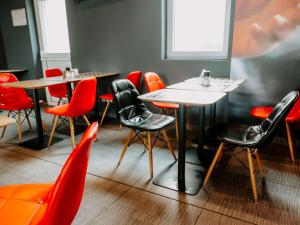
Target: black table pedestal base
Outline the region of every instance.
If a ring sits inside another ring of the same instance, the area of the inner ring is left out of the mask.
[[[196,195],[199,191],[202,186],[202,185],[206,171],[202,166],[188,163],[185,164],[185,169],[186,173],[185,178],[185,188],[184,190],[178,187],[178,164],[176,163],[171,165],[162,171],[158,176],[154,178],[153,183],[156,185],[168,188],[174,190],[183,192],[190,195]]]
[[[37,137],[23,142],[18,144],[19,146],[30,149],[35,150],[40,150],[44,149],[48,147],[48,141],[50,136],[48,135],[44,135],[44,140],[42,141]],[[53,137],[52,144],[52,145],[63,140],[63,138],[55,137]]]

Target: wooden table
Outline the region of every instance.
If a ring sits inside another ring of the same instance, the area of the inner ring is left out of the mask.
[[[11,82],[2,84],[3,86],[8,87],[30,89],[33,91],[33,96],[36,122],[37,132],[37,137],[19,144],[20,146],[33,149],[34,150],[39,150],[43,149],[47,147],[47,141],[49,137],[48,135],[44,135],[42,127],[42,123],[40,109],[38,89],[44,88],[52,85],[61,84],[67,84],[68,98],[70,100],[72,96],[72,88],[71,83],[77,82],[81,80],[87,79],[91,77],[95,77],[98,79],[117,75],[120,73],[108,72],[87,72],[85,73],[81,73],[77,76],[65,78],[61,77],[41,78],[43,79],[30,80],[15,82]],[[97,92],[95,105],[94,109],[95,111],[95,115],[99,115],[99,104],[98,97],[99,93],[97,87]],[[57,139],[56,143],[59,140]],[[55,140],[52,142],[55,143]]]
[[[155,102],[159,102],[174,103],[179,104],[179,126],[178,161],[177,174],[172,170],[168,168],[153,180],[153,183],[161,186],[169,188],[174,190],[178,190],[192,195],[196,194],[200,190],[201,184],[205,174],[205,168],[198,165],[187,163],[185,159],[186,155],[185,139],[186,133],[186,106],[191,105],[203,107],[203,106],[210,105],[215,103],[224,97],[227,93],[221,92],[197,91],[187,90],[165,89],[152,92],[139,96],[139,98],[145,101]]]
[[[26,69],[7,69],[3,70],[0,70],[0,73],[10,73],[14,74],[23,73],[29,71]]]

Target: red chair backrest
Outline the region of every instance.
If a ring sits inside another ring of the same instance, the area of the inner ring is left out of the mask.
[[[57,85],[53,85],[48,87],[49,92],[51,96],[55,97],[60,98],[66,97],[67,93],[67,89],[65,84],[59,84]],[[63,73],[60,69],[56,68],[52,68],[54,69],[46,69],[45,74],[46,77],[53,77],[62,76],[63,74]]]
[[[48,206],[47,207],[45,216],[41,224],[46,225],[70,225],[75,217],[80,205],[82,198],[83,194],[86,175],[90,153],[91,145],[92,142],[95,137],[98,130],[98,122],[92,123],[85,132],[80,142],[73,151],[68,158],[59,176],[47,197]]]
[[[132,72],[127,75],[127,79],[131,81],[138,91],[139,89],[140,91],[140,81],[142,73],[141,71],[134,71]]]
[[[20,88],[16,88],[0,86],[0,104],[7,105],[7,106],[20,104],[30,102],[32,102],[32,100],[28,95],[24,89]],[[0,84],[10,82],[17,82],[19,81],[13,74],[9,73],[1,73],[0,76]]]
[[[95,104],[96,96],[96,91],[97,81],[95,77],[87,79],[86,79],[79,82],[78,83],[74,91],[73,92],[72,98],[69,105],[67,114],[71,117],[78,117],[83,115],[91,111],[93,108]]]
[[[153,72],[147,72],[144,77],[146,85],[148,92],[152,92],[160,89],[164,89],[166,86],[164,82],[161,79],[158,74],[157,74]]]

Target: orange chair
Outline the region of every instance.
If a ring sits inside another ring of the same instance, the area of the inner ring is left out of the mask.
[[[95,104],[96,93],[96,89],[97,81],[95,77],[83,80],[78,83],[73,93],[72,99],[71,99],[70,103],[57,106],[56,107],[48,108],[44,112],[55,115],[54,123],[52,131],[49,139],[48,146],[50,146],[56,129],[59,117],[70,117],[70,127],[71,141],[73,148],[75,147],[74,126],[74,117],[83,117],[84,121],[90,126],[90,123],[85,114],[86,114],[92,110]]]
[[[293,124],[300,121],[300,101],[299,98],[285,119],[285,123],[287,135],[288,143],[290,152],[290,156],[293,163],[295,162],[294,151],[294,143],[291,130],[291,124]],[[257,118],[262,119],[263,119],[267,118],[273,109],[273,107],[269,106],[260,106],[258,107],[253,107],[250,111],[250,115]]]
[[[56,85],[53,85],[48,87],[49,92],[50,96],[55,97],[59,99],[58,104],[59,106],[61,102],[62,102],[64,98],[67,98],[67,89],[65,84],[60,84]],[[50,69],[46,69],[45,72],[45,76],[48,78],[52,77],[56,77],[63,76],[63,71],[57,68],[54,68]]]
[[[22,135],[21,124],[22,124],[24,120],[27,120],[29,126],[31,129],[31,125],[29,116],[32,111],[34,107],[34,103],[33,101],[28,95],[24,89],[19,88],[5,87],[0,85],[0,110],[7,110],[8,112],[8,117],[12,117],[17,119],[18,127],[18,141],[21,142],[22,140]],[[1,73],[0,76],[0,84],[10,82],[17,82],[19,81],[13,74],[9,73]],[[2,133],[1,138],[4,136],[6,129],[6,125],[3,129]],[[22,115],[25,119],[20,119]],[[43,102],[41,99],[40,103],[42,104]]]
[[[107,113],[109,106],[113,101],[113,95],[110,93],[106,93],[108,94],[104,94],[99,97],[103,102],[107,102],[101,118],[100,125],[101,126]],[[142,73],[141,71],[134,71],[130,73],[129,73],[126,78],[127,79],[131,81],[137,89],[138,91],[140,88],[140,81]]]
[[[78,145],[73,151],[65,163],[59,176],[54,184],[23,184],[10,186],[0,187],[0,225],[70,225],[77,213],[82,199],[91,145],[92,141],[96,136],[98,129],[98,123],[95,122],[87,129]]]
[[[144,76],[145,81],[146,85],[148,91],[151,92],[161,89],[164,89],[166,86],[164,82],[162,80],[157,73],[151,72],[147,72]],[[179,105],[177,104],[169,103],[153,102],[152,104],[156,107],[160,108],[161,110],[160,114],[161,113],[169,113],[169,110],[174,110],[176,121],[176,136],[178,140],[178,122],[177,111],[179,107]]]

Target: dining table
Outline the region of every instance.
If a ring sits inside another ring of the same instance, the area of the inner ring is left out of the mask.
[[[119,72],[85,72],[71,77],[65,77],[61,76],[48,78],[44,78],[31,80],[27,80],[15,82],[10,82],[1,84],[2,86],[16,88],[20,88],[25,89],[32,90],[33,94],[35,117],[37,136],[33,138],[23,142],[19,143],[19,147],[20,146],[34,150],[41,150],[47,147],[48,143],[49,135],[45,135],[43,131],[41,114],[40,107],[40,100],[38,90],[45,88],[52,85],[62,84],[66,84],[67,87],[68,99],[70,101],[72,94],[72,83],[75,83],[79,81],[93,77],[97,77],[97,80],[105,78],[119,75]],[[99,89],[97,86],[97,91],[96,100],[94,108],[94,120],[98,120],[99,112]],[[61,139],[56,137],[51,144],[53,144],[61,140]]]
[[[175,103],[179,105],[179,128],[178,151],[178,162],[169,166],[153,179],[153,183],[157,185],[189,194],[194,195],[198,193],[202,185],[206,171],[206,166],[207,162],[201,162],[202,158],[204,140],[205,124],[205,107],[209,106],[213,106],[215,114],[216,103],[225,97],[229,93],[239,87],[244,81],[242,80],[232,80],[228,79],[214,80],[213,79],[210,86],[204,86],[199,83],[198,78],[192,78],[188,80],[168,86],[167,88],[141,95],[139,98],[144,101],[155,102]],[[198,159],[191,162],[186,159],[186,110],[187,106],[194,106],[199,107],[199,120],[197,146]],[[218,85],[214,83],[215,81]]]

